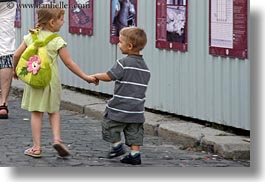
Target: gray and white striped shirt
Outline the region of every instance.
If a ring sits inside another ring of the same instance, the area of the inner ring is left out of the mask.
[[[116,61],[114,65],[107,73],[114,82],[115,80],[115,85],[113,98],[108,102],[105,112],[105,117],[112,120],[127,123],[143,123],[145,120],[144,115],[144,111],[145,95],[150,78],[151,74],[144,60],[141,55],[128,55],[128,56]]]

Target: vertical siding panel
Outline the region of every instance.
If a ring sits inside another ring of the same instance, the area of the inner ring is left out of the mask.
[[[238,120],[239,104],[239,86],[239,81],[238,83],[239,75],[239,64],[238,66],[239,61],[237,60],[236,60],[232,62],[233,64],[232,63],[233,74],[231,76],[232,85],[231,83],[232,94],[232,98],[233,98],[231,106],[232,106],[232,114],[233,112],[232,119],[231,117],[232,122]]]
[[[205,97],[206,105],[206,119],[210,121],[213,121],[214,119],[214,91],[213,87],[214,83],[214,64],[214,60],[211,60],[211,56],[208,55],[207,57],[208,57],[206,65],[206,82],[205,86],[206,98]]]
[[[238,119],[234,125],[240,126],[243,128],[250,128],[250,112],[243,112],[246,111],[250,111],[251,107],[250,109],[250,65],[249,61],[242,64],[241,65],[242,69],[239,70],[241,70],[240,73],[240,98],[243,98],[239,100],[240,104],[239,103],[241,110],[240,108],[239,117],[239,121]]]
[[[199,28],[198,22],[195,21],[196,17],[198,14],[198,12],[195,7],[199,4],[197,2],[193,4],[189,4],[189,9],[188,11],[189,15],[193,15],[188,17],[189,26],[188,24],[189,29],[196,29],[196,31],[192,31],[188,30],[189,34],[188,38],[189,42],[188,41],[189,47],[187,54],[188,52],[188,60],[185,60],[185,65],[187,73],[184,73],[183,77],[188,79],[183,81],[186,82],[187,86],[186,90],[188,91],[186,95],[186,99],[185,104],[186,108],[185,109],[187,114],[185,115],[190,116],[191,116],[195,113],[197,102],[196,94],[197,90],[196,91],[197,87],[195,86],[198,84],[197,75],[197,70],[196,66],[199,59],[195,54],[190,54],[190,52],[197,52],[197,46],[199,39],[196,35]],[[189,13],[193,11],[193,14]],[[192,87],[196,88],[196,89],[192,89]],[[184,90],[183,93],[185,92]]]
[[[199,49],[203,46],[199,46],[204,42],[201,41],[201,37],[197,36],[200,31],[201,33],[201,30],[199,30],[203,27],[200,25],[201,22],[196,21],[196,17],[203,17],[199,15],[202,11],[199,6],[202,4],[197,1],[192,4],[191,2],[189,5],[189,13],[193,16],[188,19],[190,28],[189,32],[191,36],[187,37],[189,38],[189,45],[190,49],[189,52],[193,52],[196,54],[189,54],[190,58],[187,61],[188,65],[191,69],[188,74],[186,74],[189,78],[188,82],[189,86],[188,90],[190,91],[189,96],[188,95],[189,100],[187,104],[191,106],[190,107],[186,109],[190,110],[190,112],[189,116],[193,116],[193,115],[197,117],[197,110],[199,103],[198,90],[198,86],[201,85],[202,81],[199,76],[199,67],[198,67],[202,59],[200,53],[201,49]],[[195,31],[190,31],[191,30],[197,30]]]
[[[231,97],[230,80],[229,82],[231,75],[231,71],[229,61],[229,59],[223,60],[224,64],[222,71],[223,78],[222,81],[222,97],[223,103],[222,122],[226,121],[230,119],[231,119],[231,106],[230,101],[232,100]]]
[[[214,71],[213,75],[214,75],[213,91],[214,93],[214,106],[213,104],[214,110],[214,115],[216,119],[216,122],[220,123],[222,121],[221,112],[220,113],[222,106],[221,87],[221,73],[220,69],[222,65],[221,62],[222,61],[220,57],[213,59],[214,63],[213,67]]]
[[[203,120],[207,120],[206,114],[207,112],[207,105],[206,98],[207,96],[206,91],[208,88],[206,85],[206,66],[208,51],[207,52],[208,42],[208,33],[209,33],[208,29],[205,29],[205,27],[208,27],[208,6],[207,6],[203,3],[199,3],[199,9],[196,10],[199,12],[198,17],[200,17],[205,21],[201,21],[200,24],[201,25],[199,29],[198,30],[196,37],[198,38],[197,45],[196,44],[198,53],[197,51],[198,56],[197,63],[196,67],[197,67],[198,74],[197,79],[198,77],[197,84],[197,94],[196,92],[197,103],[196,114],[195,114],[198,118],[202,118]],[[199,37],[201,37],[201,40],[199,40]],[[198,36],[198,34],[200,35],[202,36]]]

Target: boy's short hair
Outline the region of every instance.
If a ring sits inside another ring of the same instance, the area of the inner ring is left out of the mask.
[[[147,38],[146,34],[144,30],[138,27],[126,27],[122,29],[121,28],[120,35],[124,36],[127,40],[129,42],[133,45],[133,49],[139,51],[141,51],[145,46],[147,42]]]

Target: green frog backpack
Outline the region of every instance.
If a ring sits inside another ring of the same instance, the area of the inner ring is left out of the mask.
[[[46,45],[55,38],[60,36],[57,34],[52,34],[45,39],[43,40],[39,40],[37,36],[39,32],[39,29],[36,29],[31,35],[33,40],[32,44],[28,46],[22,54],[18,62],[16,69],[16,73],[19,79],[26,83],[27,84],[35,88],[43,88],[47,86],[50,82],[51,81],[52,73],[51,67],[52,61],[47,51]]]

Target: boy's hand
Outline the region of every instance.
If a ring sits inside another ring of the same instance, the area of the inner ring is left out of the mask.
[[[98,85],[99,83],[99,81],[96,77],[92,76],[87,76],[86,81],[89,83],[95,83],[93,84]]]

